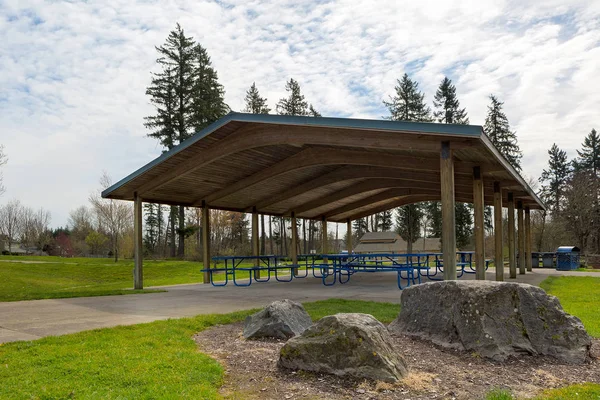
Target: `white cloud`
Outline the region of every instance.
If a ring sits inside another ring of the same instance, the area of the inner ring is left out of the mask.
[[[177,21],[208,50],[226,90],[226,101],[235,109],[241,109],[245,91],[254,80],[264,96],[269,97],[271,108],[285,94],[284,84],[291,77],[299,80],[308,100],[325,115],[379,118],[387,113],[380,102],[391,94],[396,80],[406,71],[419,81],[429,101],[446,73],[455,81],[463,106],[467,107],[472,124],[483,124],[489,93],[495,93],[504,101],[507,113],[525,154],[524,173],[537,177],[546,163],[546,151],[554,141],[572,157],[590,128],[598,125],[600,74],[600,3],[592,0],[557,1],[400,1],[360,2],[353,0],[307,2],[303,1],[142,2],[109,0],[100,3],[82,2],[49,2],[33,0],[6,0],[0,6],[0,143],[4,143],[10,159],[4,173],[7,192],[1,201],[15,197],[34,207],[42,205],[52,211],[54,225],[66,224],[69,210],[87,202],[88,194],[95,189],[102,170],[106,168],[116,181],[160,153],[160,147],[146,136],[142,118],[152,112],[145,91],[156,56],[154,46],[162,44]]]

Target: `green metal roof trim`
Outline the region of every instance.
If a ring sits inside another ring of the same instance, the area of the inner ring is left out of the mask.
[[[483,130],[481,126],[397,121],[322,117],[294,116],[280,115],[237,113],[231,112],[191,137],[119,181],[103,191],[101,195],[105,197],[122,186],[151,169],[162,162],[192,145],[230,122],[241,122],[320,127],[358,129],[382,130],[403,132],[408,131],[444,135],[472,137],[481,137]]]

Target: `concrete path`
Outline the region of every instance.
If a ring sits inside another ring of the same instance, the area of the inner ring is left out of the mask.
[[[211,285],[193,284],[162,287],[168,291],[163,293],[116,296],[89,297],[0,303],[0,343],[21,340],[32,340],[47,336],[67,334],[91,329],[141,323],[150,321],[212,313],[223,313],[265,306],[272,301],[287,298],[302,302],[333,298],[339,298],[380,301],[399,303],[401,291],[397,289],[395,275],[388,273],[380,274],[355,274],[350,282],[344,285],[337,284],[331,287],[324,287],[319,279],[297,279],[289,283],[254,283],[249,287],[243,288],[230,285],[218,288]],[[587,275],[600,277],[600,273],[566,272],[558,272],[554,270],[535,269],[534,272],[518,276],[517,281],[537,285],[551,275],[571,275],[582,276]],[[491,268],[486,278],[494,280],[495,272]],[[473,279],[474,275],[470,274],[460,279]],[[504,272],[508,277],[508,269]]]

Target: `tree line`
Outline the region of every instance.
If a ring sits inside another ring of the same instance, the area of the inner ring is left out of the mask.
[[[585,138],[575,158],[569,160],[565,151],[561,149],[554,143],[548,151],[548,162],[539,179],[541,186],[540,195],[549,208],[549,213],[543,213],[538,216],[536,238],[536,246],[541,250],[550,250],[561,244],[570,243],[576,245],[588,253],[600,253],[600,136],[593,128]]]

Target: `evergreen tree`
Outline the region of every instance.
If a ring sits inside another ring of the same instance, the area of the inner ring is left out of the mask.
[[[423,215],[421,204],[412,204],[411,205],[405,206],[399,208],[396,217],[396,228],[398,233],[407,243],[407,253],[412,255],[412,247],[414,242],[419,238],[419,234],[421,227],[421,222]]]
[[[146,118],[146,127],[152,131],[148,136],[156,138],[168,149],[190,136],[194,130],[193,122],[194,120],[193,97],[195,78],[195,70],[196,42],[190,37],[186,37],[181,26],[177,24],[176,29],[170,33],[164,45],[155,48],[160,55],[156,61],[162,70],[153,74],[151,84],[146,91],[157,110],[157,114]]]
[[[245,106],[244,111],[249,113],[256,114],[267,114],[271,111],[267,103],[267,99],[260,96],[258,89],[256,87],[255,83],[253,83],[246,93],[245,100]],[[261,232],[260,243],[260,254],[265,254],[266,248],[266,240],[265,223],[264,214],[261,214],[260,217]]]
[[[304,96],[301,92],[300,84],[292,78],[286,83],[286,91],[289,93],[289,97],[280,99],[276,106],[277,113],[281,115],[293,115],[304,116],[309,115],[309,111],[314,111],[312,105],[310,110]]]
[[[245,103],[245,107],[244,111],[249,113],[256,114],[267,114],[271,111],[267,104],[267,99],[260,96],[258,89],[256,87],[255,83],[253,83],[249,90],[246,92]]]
[[[459,249],[463,248],[469,244],[473,233],[473,224],[472,207],[470,204],[462,203],[456,203],[455,208],[455,224],[456,244]]]
[[[195,131],[199,131],[221,118],[231,110],[224,101],[225,89],[218,81],[218,76],[216,71],[212,66],[211,60],[205,48],[198,44],[194,48],[194,53],[195,59],[194,70],[195,74],[193,84],[193,126]]]
[[[456,89],[451,80],[445,77],[440,84],[434,97],[434,116],[438,122],[450,124],[469,124],[469,119],[465,108],[461,108],[456,93]],[[457,245],[460,248],[468,244],[473,230],[472,226],[473,222],[470,205],[457,202],[455,205],[455,229]],[[436,224],[432,230],[440,234],[437,237],[441,238],[442,225],[441,218],[441,206],[437,201],[426,209],[436,214],[428,216],[431,221]]]
[[[369,232],[368,225],[366,218],[360,218],[353,221],[353,229],[358,238],[362,237],[366,232]]]
[[[395,121],[403,121],[426,122],[431,121],[431,111],[424,101],[424,94],[418,90],[418,83],[410,79],[405,73],[401,80],[398,80],[395,89],[395,96],[390,98],[389,102],[385,101],[383,102],[390,112],[388,119]]]
[[[311,116],[316,117],[322,117],[321,113],[320,113],[314,108],[312,104],[310,104],[309,108],[309,112],[307,113]]]
[[[573,163],[574,170],[580,174],[586,174],[590,176],[593,183],[590,188],[592,191],[591,198],[595,199],[593,202],[593,218],[594,222],[593,227],[593,239],[596,246],[596,252],[600,252],[600,194],[598,189],[600,174],[600,138],[596,130],[592,129],[590,133],[586,137],[582,145],[582,150],[577,150],[578,157]],[[579,179],[584,181],[584,178]]]
[[[437,122],[451,124],[469,124],[469,120],[465,108],[460,108],[460,104],[456,95],[456,87],[453,85],[451,80],[445,77],[436,92],[434,98],[434,106],[435,110],[433,114]]]
[[[382,232],[386,232],[391,230],[393,226],[393,223],[392,218],[393,214],[392,210],[387,210],[379,214],[377,222],[378,230]]]
[[[158,214],[160,207],[158,204],[148,203],[144,203],[145,221],[145,226],[144,245],[148,253],[152,255],[155,253],[157,245],[159,241],[159,234],[158,236],[160,222]]]
[[[503,110],[503,102],[500,102],[494,95],[490,95],[491,104],[488,107],[488,112],[484,126],[484,131],[494,145],[517,171],[521,171],[521,167],[520,162],[522,157],[522,153],[519,147],[515,131],[510,130],[509,122]]]
[[[171,32],[162,46],[156,47],[159,57],[156,61],[160,68],[159,72],[152,74],[151,83],[146,92],[155,108],[156,113],[145,118],[145,126],[151,131],[147,136],[157,138],[167,151],[192,136],[195,132],[215,121],[227,113],[229,109],[224,102],[224,89],[218,82],[216,71],[212,68],[209,56],[204,48],[198,44],[190,37],[185,36],[184,31],[178,23],[176,29]],[[181,206],[177,215],[173,208],[170,213],[170,221],[171,235],[175,234],[175,217],[179,221],[178,232],[178,255],[183,257],[186,231],[185,226],[185,208]],[[172,256],[175,252],[175,241],[173,236],[170,241]]]
[[[437,201],[432,201],[424,204],[424,213],[426,214],[429,221],[429,228],[428,237],[435,238],[442,238],[442,220],[441,203]]]
[[[578,158],[573,163],[574,169],[578,172],[589,172],[598,178],[600,175],[600,137],[595,129],[592,129],[590,133],[586,137],[582,145],[582,150],[577,150]]]
[[[544,169],[539,180],[542,185],[542,196],[545,201],[550,204],[550,208],[553,214],[559,214],[561,210],[561,205],[568,183],[569,176],[571,171],[567,159],[567,155],[565,151],[560,149],[555,143],[548,152],[549,156],[548,169]]]
[[[406,72],[401,80],[397,81],[394,97],[390,97],[390,102],[384,101],[384,105],[389,109],[390,114],[389,119],[395,121],[403,121],[426,122],[431,121],[431,111],[424,101],[424,94],[418,90],[418,83],[410,79]],[[409,253],[412,252],[412,244],[416,241],[419,236],[419,231],[421,226],[422,208],[419,204],[412,204],[398,208],[396,224],[398,232],[407,243]]]

